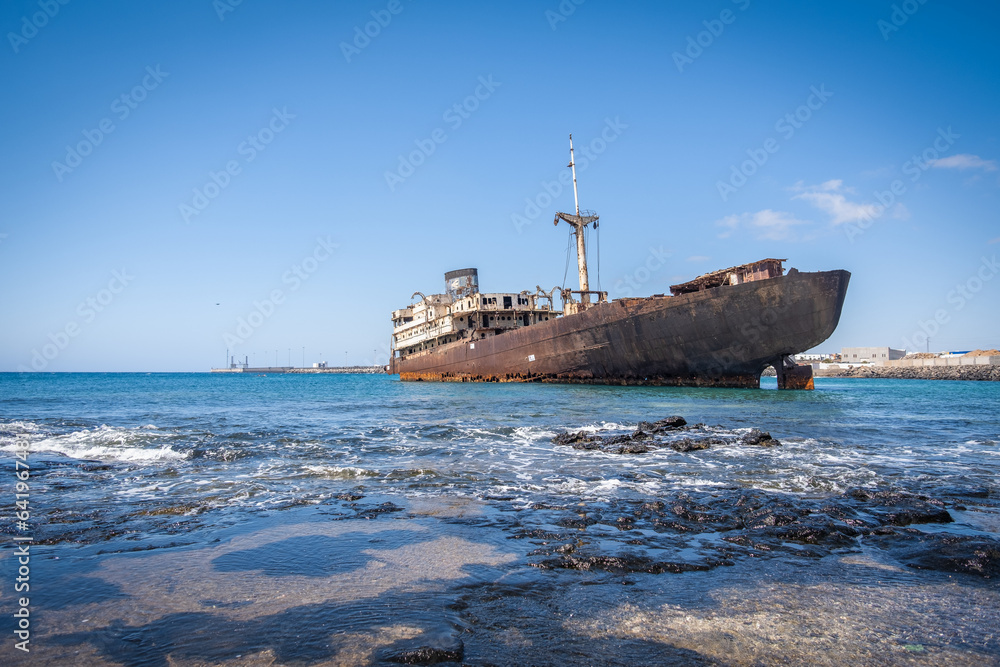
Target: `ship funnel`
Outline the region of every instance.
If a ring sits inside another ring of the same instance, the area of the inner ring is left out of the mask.
[[[445,273],[446,290],[449,295],[456,299],[478,293],[479,289],[478,280],[478,271],[474,268],[466,268]]]

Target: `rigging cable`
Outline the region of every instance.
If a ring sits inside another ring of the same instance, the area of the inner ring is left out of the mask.
[[[572,243],[572,237],[574,233],[571,228],[570,234],[567,241],[566,262],[564,272],[564,277],[562,283],[562,288],[564,291],[568,274],[568,269],[570,261],[570,255]]]
[[[601,291],[600,266],[600,234],[599,227],[595,222],[595,228],[597,263],[597,291]]]

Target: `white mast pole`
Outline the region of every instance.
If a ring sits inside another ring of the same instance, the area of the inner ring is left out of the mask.
[[[578,220],[574,224],[578,258],[578,272],[579,276],[580,290],[585,292],[589,289],[589,285],[584,234],[584,225]],[[572,134],[570,134],[570,143],[571,159],[569,165],[572,169],[576,215],[579,220],[580,212],[573,145],[572,140]],[[581,294],[581,301],[584,303],[589,303],[589,294]]]
[[[576,215],[580,216],[580,210],[578,197],[577,182],[575,168],[574,152],[573,145],[572,134],[569,134],[571,158],[569,166],[571,167],[572,171],[574,190],[574,197],[575,201]]]

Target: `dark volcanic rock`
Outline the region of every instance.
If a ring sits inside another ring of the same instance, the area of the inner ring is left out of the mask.
[[[851,488],[845,495],[868,506],[869,512],[879,525],[904,526],[912,524],[941,523],[952,523],[953,519],[941,501],[890,489]]]
[[[876,515],[880,520],[883,525],[905,526],[913,524],[942,523],[949,523],[953,522],[953,518],[948,511],[942,508],[933,507],[928,509],[918,509],[895,511]]]
[[[621,530],[630,530],[633,528],[635,519],[632,517],[626,516],[622,516],[617,518],[614,525]]]
[[[586,516],[576,516],[572,517],[565,517],[557,521],[557,524],[563,527],[570,528],[585,528],[591,525],[598,523],[598,520],[592,517]]]
[[[824,517],[811,517],[809,520],[774,529],[771,533],[782,539],[805,544],[823,544],[827,546],[840,546],[852,543],[859,532],[849,526],[839,525]]]
[[[677,416],[673,416],[653,422],[640,422],[638,426],[638,430],[653,434],[657,434],[684,426],[688,423],[683,417]]]
[[[714,445],[724,445],[731,444],[727,440],[715,437],[697,438],[683,438],[679,440],[668,442],[669,446],[679,452],[687,452],[707,449]]]
[[[361,509],[356,512],[357,518],[374,519],[380,515],[386,513],[400,512],[405,509],[391,502],[386,502],[377,506]]]
[[[951,485],[936,489],[937,493],[948,497],[967,498],[976,498],[978,499],[990,497],[990,492],[988,488],[975,486],[971,487]]]
[[[598,450],[615,454],[634,454],[645,453],[668,444],[661,438],[655,437],[672,431],[699,428],[704,425],[687,426],[687,422],[682,417],[674,416],[652,422],[640,422],[636,430],[630,434],[609,436],[604,437],[584,431],[559,433],[551,439],[555,445],[570,446],[579,450]],[[726,444],[722,439],[708,439],[696,441],[689,439],[684,439],[679,444],[669,443],[677,451],[690,451],[707,448],[710,444]]]
[[[990,579],[1000,576],[1000,541],[982,536],[970,536],[945,533],[919,533],[912,529],[906,533],[876,538],[879,545],[889,549],[899,561],[912,568],[971,574]]]
[[[689,425],[682,417],[674,416],[653,422],[641,421],[634,432],[624,435],[600,436],[592,432],[580,431],[573,433],[567,432],[558,434],[551,439],[555,445],[570,446],[579,450],[598,450],[614,454],[634,454],[645,453],[661,447],[669,447],[681,453],[707,449],[714,445],[726,445],[737,444],[766,447],[779,446],[780,442],[767,433],[755,428],[737,438],[733,435],[726,437],[686,437],[671,441],[667,439],[669,434],[687,431],[704,431],[708,430],[703,423]]]
[[[780,446],[780,442],[772,437],[768,432],[763,432],[756,428],[752,428],[749,432],[741,437],[739,443],[745,445],[769,447],[774,446]]]
[[[460,640],[455,648],[444,648],[425,646],[400,652],[385,659],[390,662],[417,665],[430,665],[448,662],[461,662],[464,656],[464,645]]]
[[[636,434],[615,436],[604,438],[599,446],[600,450],[610,453],[624,454],[629,453],[646,453],[654,448],[651,442],[652,438],[647,434],[637,431]]]
[[[559,445],[567,445],[579,449],[595,449],[599,447],[601,442],[601,438],[585,431],[581,431],[574,433],[561,433],[552,438],[553,443]]]
[[[621,454],[627,454],[646,453],[653,450],[654,448],[647,444],[639,442],[632,442],[628,443],[623,443],[619,445],[614,449],[609,449],[601,448],[605,451]]]
[[[856,500],[867,502],[873,501],[882,504],[895,504],[901,499],[909,496],[907,494],[889,489],[873,489],[856,487],[849,490],[844,494]]]
[[[599,555],[593,556],[571,555],[545,560],[531,565],[543,569],[557,569],[594,570],[606,571],[616,573],[632,573],[643,572],[653,574],[658,574],[666,572],[676,573],[692,571],[707,571],[719,565],[731,565],[730,561],[709,561],[701,563],[655,561],[647,557],[628,554],[621,554],[614,556],[607,556]]]
[[[821,558],[840,551],[862,549],[868,542],[893,552],[908,565],[994,577],[1000,575],[1000,542],[962,537],[936,538],[905,525],[920,523],[949,523],[952,519],[940,501],[892,489],[853,489],[841,495],[814,498],[757,489],[720,488],[709,491],[670,492],[652,500],[613,500],[538,517],[565,530],[586,528],[596,522],[594,534],[599,540],[568,554],[555,551],[556,547],[575,540],[574,534],[548,535],[550,544],[528,555],[543,559],[535,568],[666,573],[713,567],[740,557],[758,558],[779,555],[795,558]],[[651,553],[620,554],[607,550],[614,542],[657,549]],[[705,534],[715,534],[716,538],[705,540]],[[691,559],[692,551],[703,555]],[[941,543],[925,543],[938,538]]]
[[[601,437],[581,431],[576,433],[565,433],[555,436],[552,440],[554,444],[571,446],[575,449],[582,450],[600,450],[608,453],[625,454],[645,453],[655,448],[652,436],[639,430],[629,435],[619,435],[607,437]]]

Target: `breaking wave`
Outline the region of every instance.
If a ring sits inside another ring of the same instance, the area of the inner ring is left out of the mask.
[[[94,428],[80,430],[62,434],[44,434],[38,425],[20,422],[3,424],[3,430],[10,431],[11,424],[19,424],[20,433],[29,435],[30,448],[32,452],[54,453],[75,459],[108,462],[116,461],[129,462],[146,462],[180,460],[188,458],[187,453],[177,451],[161,441],[169,436],[160,432],[156,426],[152,425],[131,428],[102,425]],[[13,441],[4,441],[0,448],[7,452],[14,449]]]

